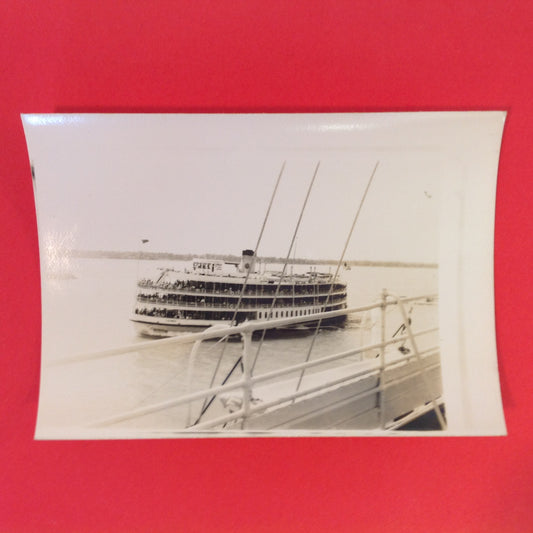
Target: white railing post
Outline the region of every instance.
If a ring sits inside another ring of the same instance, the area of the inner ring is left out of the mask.
[[[411,326],[411,322],[401,299],[397,297],[395,297],[400,310],[410,343],[420,367],[421,372],[421,376],[427,391],[430,392],[431,388],[424,369],[422,359]],[[433,409],[440,425],[441,429],[446,429],[447,425],[439,406],[435,399],[431,400]]]
[[[193,373],[197,355],[199,349],[204,339],[201,338],[194,343],[189,357],[187,375],[187,380],[186,393],[187,395],[191,393],[192,381]],[[188,404],[188,410],[186,426],[187,427],[191,426],[192,408],[191,401]],[[227,327],[224,325],[216,325],[206,328],[205,332],[217,331],[218,330],[224,329]]]
[[[187,382],[186,395],[190,394],[191,390],[193,371],[196,358],[199,348],[203,341],[198,339],[194,344],[189,357],[187,376]],[[188,403],[188,408],[186,426],[188,428],[191,424],[191,417],[192,403],[190,400]]]
[[[250,411],[252,396],[252,384],[251,379],[252,375],[251,358],[252,332],[246,331],[241,334],[243,341],[243,345],[242,362],[243,366],[242,407],[243,412],[242,429],[244,429]]]

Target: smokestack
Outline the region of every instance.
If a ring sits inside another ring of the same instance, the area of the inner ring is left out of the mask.
[[[247,249],[242,251],[242,255],[241,259],[240,270],[243,272],[255,272],[255,265],[256,257],[254,251],[249,249]]]

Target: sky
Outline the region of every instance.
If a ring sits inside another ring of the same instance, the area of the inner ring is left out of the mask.
[[[401,114],[229,115],[28,115],[23,119],[31,163],[35,169],[35,190],[40,240],[55,234],[77,249],[189,253],[239,254],[242,249],[256,247],[274,187],[283,166],[280,181],[257,253],[261,256],[286,257],[300,214],[301,220],[292,254],[305,259],[339,259],[356,213],[361,209],[344,259],[351,260],[438,262],[440,225],[444,219],[441,212],[440,191],[443,180],[460,179],[465,149],[461,132],[468,114],[406,113]],[[317,165],[316,177],[303,214],[302,207]],[[377,164],[376,170],[363,204],[362,195]]]

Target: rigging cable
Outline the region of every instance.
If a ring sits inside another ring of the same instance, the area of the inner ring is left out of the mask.
[[[286,161],[284,161],[279,172],[262,225],[256,244],[254,251],[254,253],[257,257],[257,251],[259,248],[270,212],[286,165]],[[239,308],[241,304],[249,277],[251,273],[251,269],[247,269],[246,276],[232,317],[231,324],[233,325],[235,322]],[[212,388],[219,370],[221,362],[225,352],[229,337],[226,337],[214,371],[211,380],[209,388]],[[195,425],[199,422],[201,418],[215,399],[216,395],[210,398],[209,400],[205,399],[198,417],[194,424]],[[225,384],[235,369],[241,362],[242,358],[239,357],[229,373],[223,381],[221,385]]]
[[[275,305],[290,257],[299,229],[302,218],[319,169],[320,161],[318,161],[312,178],[309,185],[304,202],[300,211],[299,217],[296,225],[290,245],[284,264],[269,311],[267,317],[271,319],[272,311]],[[251,368],[251,372],[253,373],[260,352],[266,335],[266,330],[263,330],[257,351],[256,352]]]
[[[273,308],[279,293],[280,288],[292,250],[305,209],[320,166],[320,162],[319,160],[316,166],[306,194],[292,238],[287,256],[285,260],[280,279],[277,285],[276,290],[267,317],[270,317]],[[254,358],[251,368],[252,374],[264,341],[266,330],[263,330],[257,351]],[[242,360],[242,355],[241,355],[226,376],[222,382],[222,386],[227,382]],[[195,424],[197,424],[200,419],[210,406],[217,395],[211,397],[208,403],[203,408]]]
[[[369,179],[355,215],[343,249],[339,260],[337,264],[336,270],[331,282],[330,288],[327,294],[324,305],[324,309],[326,309],[341,266],[343,262],[345,254],[353,233],[357,221],[371,184],[379,164],[379,159],[375,165]],[[318,332],[322,322],[322,318],[320,318],[317,323],[313,337],[305,359],[306,364],[309,361],[311,353],[313,349]],[[301,372],[297,384],[296,391],[299,390],[305,371],[305,367]]]

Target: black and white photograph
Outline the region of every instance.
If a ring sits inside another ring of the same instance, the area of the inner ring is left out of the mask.
[[[493,286],[493,246],[496,178],[505,115],[504,111],[349,114],[28,114],[22,116],[35,195],[41,272],[42,347],[36,439],[180,438],[199,437],[505,435],[496,353]]]

